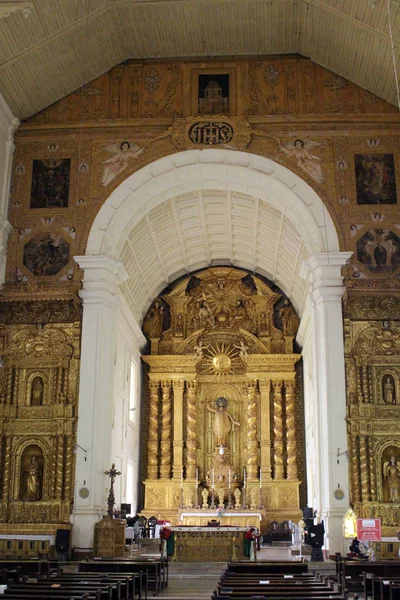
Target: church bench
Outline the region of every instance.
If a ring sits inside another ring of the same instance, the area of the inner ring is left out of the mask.
[[[58,575],[50,576],[50,580],[66,577],[74,579],[72,580],[81,581],[90,578],[95,579],[102,578],[120,581],[122,584],[126,582],[127,594],[128,599],[134,599],[137,595],[139,600],[147,600],[147,594],[145,594],[145,574],[141,572],[135,573],[96,572],[84,571],[84,575],[81,573],[63,574],[61,567],[61,573]]]
[[[67,595],[72,596],[76,595],[79,596],[86,593],[100,600],[120,600],[115,593],[116,587],[108,584],[97,584],[92,585],[82,584],[58,584],[61,586],[53,589],[52,585],[58,585],[51,582],[45,583],[39,582],[35,583],[15,584],[8,586],[7,590],[14,594],[21,594],[25,599],[28,598],[35,600],[38,596],[47,595],[63,596]]]
[[[372,596],[372,600],[389,600],[390,596],[389,588],[390,584],[400,585],[400,576],[396,578],[392,577],[388,578],[375,576],[374,574],[364,573],[363,578],[364,597]]]
[[[78,583],[83,581],[87,581],[91,584],[98,582],[99,583],[118,583],[120,588],[120,596],[121,600],[129,600],[134,597],[133,589],[134,579],[140,575],[118,574],[86,573],[84,575],[77,573],[66,573],[68,574],[53,575],[49,577],[47,581],[50,581],[56,583]]]
[[[29,593],[29,598],[36,600],[102,600],[100,591],[93,593],[80,590],[74,593],[66,592],[59,593],[52,591],[45,591],[40,594],[32,596]],[[28,600],[27,591],[15,591],[6,589],[4,592],[4,598],[8,600]]]
[[[287,561],[289,562],[232,562],[228,563],[228,572],[245,573],[280,573],[287,574],[304,573],[308,572],[308,563],[293,562]]]
[[[153,587],[156,596],[162,588],[163,577],[160,563],[157,561],[152,562],[142,561],[118,561],[97,560],[93,561],[79,562],[79,572],[84,572],[89,571],[93,572],[126,573],[132,574],[136,573],[141,574],[141,591],[144,592],[144,597],[147,598],[150,585]]]
[[[0,569],[3,570],[3,569],[12,570],[19,568],[22,575],[35,575],[44,573],[46,574],[50,572],[58,567],[58,561],[40,560],[0,560]]]
[[[91,581],[81,576],[80,580],[73,580],[73,578],[67,578],[62,581],[57,580],[57,578],[43,579],[36,582],[28,581],[23,584],[18,584],[10,586],[11,590],[20,585],[25,585],[29,590],[44,589],[57,589],[52,586],[59,585],[61,590],[80,589],[90,591],[96,591],[100,589],[108,592],[109,600],[123,600],[127,596],[122,596],[121,591],[121,581],[102,581],[99,579]],[[123,591],[126,592],[126,584]]]
[[[343,588],[351,587],[353,589],[362,591],[365,583],[364,574],[371,574],[375,576],[390,579],[390,577],[400,577],[400,561],[342,561],[340,571]],[[368,586],[368,594],[373,593],[369,591],[369,587]],[[367,580],[371,579],[367,576]]]
[[[258,593],[250,592],[246,594],[244,593],[229,593],[222,591],[219,595],[216,591],[212,597],[212,600],[270,600],[288,600],[288,594],[281,592],[274,593],[266,592],[263,594],[259,592]],[[325,592],[307,592],[304,594],[290,593],[290,600],[325,600],[329,599],[338,600],[348,600],[348,593],[346,592],[343,594],[333,591],[327,591]],[[354,600],[359,597],[356,594]]]

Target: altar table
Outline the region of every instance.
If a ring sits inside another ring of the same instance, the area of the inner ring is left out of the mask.
[[[232,527],[224,526],[220,527],[188,526],[176,526],[171,528],[174,538],[174,552],[171,559],[175,561],[222,562],[244,560],[247,558],[244,554],[244,536],[249,527]]]

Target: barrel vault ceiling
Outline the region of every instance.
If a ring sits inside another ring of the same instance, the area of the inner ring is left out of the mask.
[[[129,59],[295,54],[303,55],[392,103],[396,103],[396,94],[386,0],[30,0],[0,0],[0,91],[13,112],[22,121],[87,83],[117,64]],[[391,22],[397,59],[400,65],[400,3],[396,0],[391,0]]]

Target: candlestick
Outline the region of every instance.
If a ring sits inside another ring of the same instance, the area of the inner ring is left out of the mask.
[[[181,489],[183,489],[183,466],[181,469]]]
[[[244,481],[243,479],[244,483],[244,488],[246,488],[246,470],[244,467]]]
[[[198,487],[198,468],[196,468],[196,490]]]
[[[262,487],[262,473],[260,468],[260,480],[259,478],[260,484],[260,490]]]
[[[228,471],[228,485],[230,491],[231,488],[231,471],[229,466]]]
[[[212,487],[214,490],[214,467],[212,470]]]

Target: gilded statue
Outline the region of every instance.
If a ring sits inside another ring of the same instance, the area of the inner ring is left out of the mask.
[[[383,393],[384,403],[387,404],[396,404],[395,389],[394,382],[392,376],[388,375],[384,377],[383,386]]]
[[[26,480],[25,496],[25,500],[30,501],[35,501],[40,500],[41,474],[41,469],[36,455],[32,455],[30,464],[28,466],[25,472]]]
[[[195,355],[196,360],[201,360],[203,356],[204,346],[203,347],[203,342],[202,340],[198,340],[196,346],[194,347]]]
[[[283,335],[286,336],[295,335],[298,327],[298,318],[294,310],[290,304],[288,300],[285,300],[279,311],[282,327]]]
[[[389,461],[385,462],[383,466],[383,473],[384,477],[388,480],[389,494],[389,502],[399,502],[400,468],[400,463],[396,461],[395,455],[392,455]]]
[[[153,338],[157,338],[161,337],[163,326],[163,316],[164,310],[159,301],[156,300],[153,307],[150,317],[149,337]]]
[[[43,401],[43,382],[41,377],[35,377],[32,382],[31,391],[31,405],[35,406],[39,406],[42,405]]]
[[[207,324],[214,328],[215,324],[215,319],[213,314],[206,300],[202,299],[199,305],[198,314],[199,327],[203,327]]]
[[[248,346],[242,338],[239,343],[240,344],[234,344],[234,347],[238,349],[240,358],[243,358],[247,356],[248,354]]]
[[[213,425],[213,430],[215,437],[216,446],[228,447],[228,437],[231,430],[233,431],[235,425],[239,427],[240,423],[235,421],[231,414],[227,409],[227,398],[221,397],[216,400],[216,409],[213,408],[207,403],[207,410],[214,414]]]

